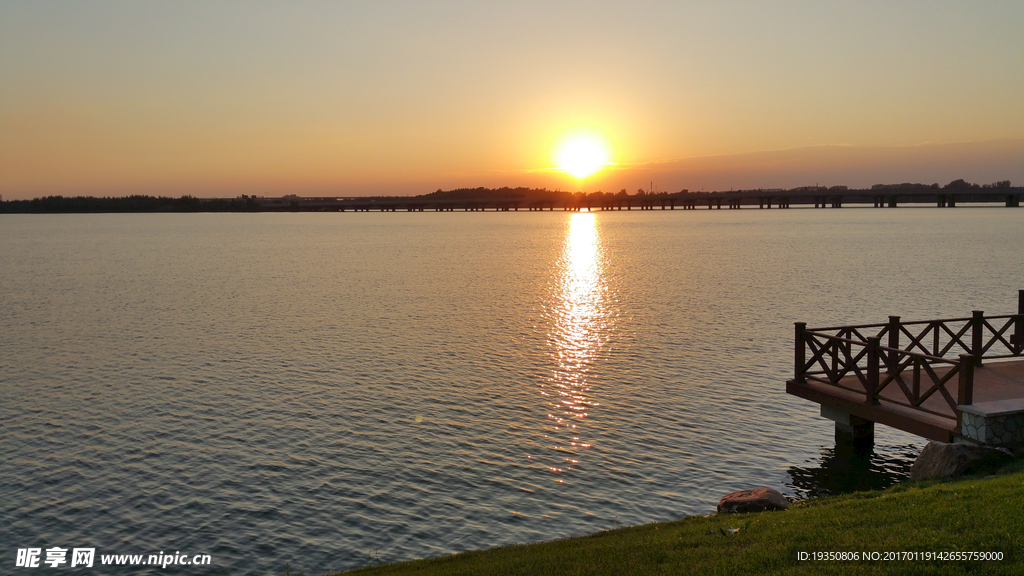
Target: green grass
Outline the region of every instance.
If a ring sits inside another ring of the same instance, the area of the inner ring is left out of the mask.
[[[345,575],[454,575],[699,574],[703,576],[743,574],[1024,574],[1024,461],[1015,461],[992,476],[976,476],[950,482],[929,482],[896,486],[886,491],[857,493],[796,503],[788,511],[686,518],[682,520],[617,529],[586,536],[534,544],[511,546],[365,568]],[[1004,552],[1003,561],[874,561],[834,562],[798,561],[798,552]]]

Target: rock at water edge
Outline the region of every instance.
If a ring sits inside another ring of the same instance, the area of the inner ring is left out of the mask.
[[[966,444],[949,444],[930,440],[912,466],[909,479],[913,481],[934,478],[950,478],[973,472],[990,466],[994,467],[1007,463],[1013,459],[1012,453],[1008,449]]]
[[[770,488],[756,488],[758,489],[743,490],[727,494],[720,499],[717,509],[719,513],[732,513],[759,512],[767,510],[780,510],[788,508],[791,503],[779,492]]]

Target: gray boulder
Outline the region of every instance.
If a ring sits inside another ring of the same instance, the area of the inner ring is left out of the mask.
[[[1012,460],[1014,455],[1008,449],[966,444],[949,444],[930,440],[912,466],[910,476],[912,481],[934,478],[951,478],[981,470],[990,467],[1000,466]]]
[[[719,513],[732,513],[759,512],[767,510],[780,510],[788,508],[791,503],[779,492],[770,488],[756,488],[758,489],[743,490],[727,494],[720,499],[717,508]]]

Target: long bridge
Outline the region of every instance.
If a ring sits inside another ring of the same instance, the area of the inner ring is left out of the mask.
[[[1018,207],[1024,197],[1024,187],[954,190],[942,189],[930,190],[816,190],[812,191],[752,190],[729,192],[684,192],[668,194],[628,195],[569,194],[545,196],[541,195],[497,197],[453,198],[423,196],[409,197],[312,197],[252,198],[263,210],[271,211],[382,212],[525,211],[585,211],[734,209],[751,208],[767,209],[800,206],[819,208],[838,208],[855,205],[892,208],[909,205],[928,205],[944,208],[952,208],[964,204],[989,204]]]

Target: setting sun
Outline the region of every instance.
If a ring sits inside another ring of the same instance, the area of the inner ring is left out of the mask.
[[[578,179],[583,179],[599,171],[610,162],[610,153],[607,146],[601,137],[593,134],[585,134],[577,133],[565,137],[557,146],[555,152],[555,161],[557,169]]]

